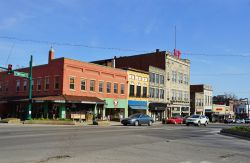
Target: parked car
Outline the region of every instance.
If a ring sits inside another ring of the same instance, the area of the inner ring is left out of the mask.
[[[236,119],[235,122],[236,123],[240,124],[241,123],[245,123],[245,120],[243,119]]]
[[[151,126],[154,122],[153,118],[145,114],[139,113],[131,115],[129,117],[122,120],[121,123],[125,126],[130,125],[139,126],[137,125],[148,124],[146,125]]]
[[[250,123],[250,118],[246,118],[245,121],[245,123]]]
[[[183,124],[186,124],[186,119],[190,117],[189,115],[185,116],[183,118]]]
[[[172,117],[168,119],[167,119],[166,123],[169,124],[182,124],[183,122],[183,118],[181,117]]]
[[[228,118],[224,120],[224,123],[235,123],[235,119],[231,118]]]
[[[190,116],[190,117],[186,119],[186,125],[189,126],[191,124],[199,126],[202,125],[207,126],[209,121],[208,120],[206,117],[207,116],[201,115],[194,115]]]

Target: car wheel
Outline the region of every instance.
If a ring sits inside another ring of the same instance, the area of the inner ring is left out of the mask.
[[[189,126],[189,123],[186,123],[186,126]]]
[[[200,120],[197,124],[197,126],[200,126],[201,125]]]
[[[148,126],[151,126],[152,125],[152,121],[149,121]]]
[[[127,124],[122,124],[125,126],[127,126]]]
[[[139,124],[139,122],[137,121],[135,121],[134,126],[138,126]]]
[[[208,122],[205,122],[204,126],[207,126],[208,124]]]

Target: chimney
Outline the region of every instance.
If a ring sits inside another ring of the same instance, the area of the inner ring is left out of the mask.
[[[115,68],[116,68],[116,57],[115,55],[112,61],[112,67]]]
[[[159,54],[160,50],[158,49],[156,49],[156,54]]]
[[[51,49],[49,50],[48,63],[49,64],[54,58],[54,50],[51,46]]]

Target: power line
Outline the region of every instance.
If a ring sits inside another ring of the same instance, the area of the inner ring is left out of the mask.
[[[140,50],[132,49],[121,48],[111,47],[93,46],[85,44],[76,44],[63,42],[47,41],[42,40],[26,39],[19,38],[15,37],[5,36],[0,36],[0,39],[4,39],[17,41],[24,42],[28,42],[40,44],[63,46],[78,47],[82,47],[94,49],[112,50],[119,51],[128,51],[144,53],[151,53],[155,51]],[[246,58],[250,57],[250,53],[246,54],[241,53],[235,54],[223,54],[217,53],[219,54],[203,53],[202,53],[184,52],[186,51],[182,52],[184,55],[193,56],[198,56],[215,57],[242,57]]]
[[[10,51],[6,60],[5,66],[6,65],[7,65],[10,57],[12,53],[15,46],[15,41],[14,41],[10,49]]]
[[[127,51],[140,52],[144,52],[148,53],[149,51],[142,50],[128,49],[122,48],[106,47],[96,46],[92,46],[84,44],[77,44],[69,43],[63,42],[65,43],[60,42],[48,41],[41,40],[25,39],[18,38],[14,37],[4,36],[0,36],[1,39],[5,39],[18,41],[23,42],[29,42],[41,44],[53,45],[62,46],[80,47],[82,47],[96,49],[110,50],[123,51]]]

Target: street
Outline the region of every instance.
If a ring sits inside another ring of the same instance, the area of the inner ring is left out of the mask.
[[[57,126],[35,125],[12,125],[0,124],[0,162],[5,163],[24,163],[62,162],[92,162],[96,163],[107,162],[111,163],[124,162],[146,162],[150,163],[155,162],[169,163],[167,162],[190,163],[207,163],[212,162],[214,163],[223,162],[227,163],[232,162],[237,162],[246,163],[250,162],[250,141],[231,137],[218,134],[221,128],[231,126],[222,124],[211,124],[207,127],[201,126],[201,127],[178,125],[165,125],[143,126],[133,127],[135,126],[111,126],[107,127],[89,126]]]

